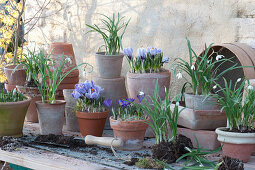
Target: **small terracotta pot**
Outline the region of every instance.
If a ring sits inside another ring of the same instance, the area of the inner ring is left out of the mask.
[[[103,112],[92,113],[82,112],[78,112],[77,110],[75,116],[77,117],[80,129],[82,136],[92,135],[94,136],[101,137],[103,133],[103,131],[105,124],[106,118],[108,117],[109,111],[108,109],[107,111]]]
[[[115,139],[116,138],[118,138],[122,140],[124,144],[123,147],[122,147],[118,149],[125,150],[138,150],[142,148],[143,146],[144,137],[146,129],[148,128],[148,124],[146,124],[144,120],[130,121],[124,121],[114,120],[113,117],[110,117],[110,124],[112,129],[113,129]]]
[[[217,139],[223,144],[224,144],[222,149],[223,153],[223,155],[229,156],[229,157],[238,159],[244,162],[248,162],[253,151],[255,146],[255,133],[242,133],[223,131],[227,128],[224,128],[220,127],[222,128],[217,128],[215,132],[218,134],[218,138]]]
[[[23,101],[14,102],[0,103],[0,136],[10,136],[19,137],[23,135],[22,130],[23,132],[23,127],[25,116],[31,100],[29,97],[28,99],[27,99]]]
[[[98,70],[99,76],[99,77],[103,78],[108,79],[120,78],[122,67],[122,65],[124,54],[121,53],[116,55],[105,55],[105,52],[98,52],[100,53],[96,53],[95,57]]]
[[[76,100],[72,97],[72,93],[74,89],[64,89],[63,92],[66,103],[65,108],[66,127],[66,130],[74,132],[80,132],[79,125],[76,117],[75,114],[74,108],[76,104],[77,100]]]
[[[27,96],[31,98],[31,102],[27,111],[26,117],[26,121],[34,123],[38,123],[38,115],[35,103],[36,101],[40,101],[41,100],[41,96],[39,91],[38,88],[34,87],[31,87],[19,86],[18,85],[16,86],[18,91],[23,93],[24,96]]]
[[[207,97],[203,95],[195,95],[186,93],[184,94],[185,98],[185,103],[186,107],[191,109],[198,110],[219,110],[218,103],[218,99],[215,97]]]
[[[14,90],[16,87],[16,85],[11,85],[7,83],[5,83],[5,89],[6,89],[8,93],[12,90]]]
[[[11,66],[7,66],[4,68],[4,72],[5,74],[9,85],[21,85],[21,86],[25,84],[26,80],[26,74],[25,69],[21,66],[18,67],[15,71],[14,73],[13,71],[16,66],[17,65],[9,65]]]
[[[65,106],[66,102],[63,100],[56,100],[56,103],[52,104],[46,103],[42,103],[42,101],[36,101],[35,103],[37,108],[39,119],[40,129],[40,133],[43,135],[51,134],[58,135],[62,134],[62,130],[64,122],[64,118]]]
[[[159,94],[160,98],[163,99],[165,98],[165,87],[168,91],[169,90],[171,74],[169,71],[165,70],[165,71],[157,73],[141,73],[143,74],[136,73],[132,73],[128,72],[127,75],[127,89],[129,97],[132,98],[136,99],[136,102],[138,102],[137,96],[141,90],[143,92],[148,96],[151,95],[155,94],[154,93],[156,82],[158,79]]]

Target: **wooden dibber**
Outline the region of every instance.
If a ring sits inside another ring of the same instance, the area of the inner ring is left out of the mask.
[[[112,146],[116,148],[119,148],[123,146],[123,141],[120,139],[115,138],[111,137],[96,137],[91,135],[87,135],[85,138],[85,143],[88,145],[99,145],[111,147]]]

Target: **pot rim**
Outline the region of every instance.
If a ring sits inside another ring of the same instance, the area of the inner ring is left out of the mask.
[[[171,72],[168,70],[163,70],[165,71],[154,73],[132,73],[129,71],[127,72],[127,76],[125,76],[129,79],[141,79],[139,78],[148,79],[152,79],[165,78],[169,78],[167,77],[171,78]],[[156,76],[160,76],[158,77],[156,77]],[[154,78],[153,76],[154,76],[155,76]]]
[[[31,89],[35,90],[39,90],[38,87],[29,87],[22,85],[24,86],[18,85],[15,86],[18,88]]]
[[[12,105],[23,104],[31,101],[31,97],[25,96],[27,99],[22,101],[12,102],[0,102],[0,106],[5,106]]]
[[[108,57],[106,58],[111,57],[124,57],[124,53],[122,53],[120,52],[114,55],[105,55],[106,52],[96,52],[96,55],[102,57]]]
[[[202,97],[206,97],[206,95],[195,95],[191,93],[184,93],[184,95],[197,96]],[[216,98],[216,99],[218,98],[211,96],[213,95],[210,95],[206,98]]]
[[[136,123],[143,122],[147,122],[145,120],[141,119],[141,120],[127,121],[117,120],[113,119],[113,116],[110,116],[109,120],[110,118],[110,122],[111,121],[117,122],[116,121],[127,123],[132,123],[130,122],[135,123],[138,122]],[[151,120],[149,118],[146,120]]]
[[[56,103],[51,104],[53,103],[42,103],[41,99],[40,101],[35,101],[36,104],[43,105],[61,105],[66,103],[66,101],[64,100],[56,100]],[[47,101],[49,100],[45,100],[45,102]]]
[[[215,130],[215,131],[218,136],[217,140],[218,139],[221,142],[237,144],[255,144],[255,133],[247,133],[231,132],[224,131],[222,130],[227,128],[225,127],[220,127]]]
[[[15,70],[13,69],[18,65],[7,65],[9,66],[5,66],[4,69],[5,70],[9,70],[7,71],[11,70]],[[21,64],[15,71],[16,72],[17,71],[21,71],[25,70],[22,66]]]
[[[101,112],[97,112],[93,113],[85,112],[75,111],[75,116],[79,119],[105,119],[107,118],[109,114],[109,110],[107,108],[105,111]]]

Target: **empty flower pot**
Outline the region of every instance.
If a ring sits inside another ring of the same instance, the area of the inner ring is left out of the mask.
[[[0,103],[0,136],[10,136],[19,137],[23,135],[22,130],[23,132],[23,128],[25,116],[31,100],[30,98],[27,99],[23,101],[13,102]]]
[[[46,103],[42,103],[42,101],[36,101],[36,105],[38,113],[39,119],[40,129],[40,133],[43,135],[51,134],[58,135],[62,134],[62,130],[64,122],[64,118],[65,106],[66,102],[63,100],[56,100],[56,103],[52,104]]]
[[[105,53],[103,52],[98,52],[100,53],[96,53],[95,59],[96,59],[97,68],[98,68],[99,77],[107,79],[119,78],[121,74],[122,66],[122,65],[124,54],[121,53],[116,55],[105,55]]]
[[[113,117],[110,117],[110,122],[111,128],[112,128],[114,133],[114,137],[122,140],[124,144],[123,147],[122,147],[118,149],[125,150],[138,150],[142,148],[143,147],[143,143],[146,130],[148,128],[148,124],[145,123],[145,120],[128,121],[124,121],[114,120]]]
[[[21,86],[25,84],[26,80],[26,73],[24,68],[22,67],[24,66],[20,66],[14,71],[16,72],[13,72],[16,66],[17,65],[9,65],[11,66],[7,66],[4,68],[4,72],[5,74],[9,85],[21,85]]]
[[[106,120],[109,114],[109,111],[107,110],[104,112],[100,112],[92,113],[82,112],[76,111],[76,114],[75,114],[78,120],[79,125],[82,136],[92,135],[94,136],[101,137],[103,133],[104,128]]]

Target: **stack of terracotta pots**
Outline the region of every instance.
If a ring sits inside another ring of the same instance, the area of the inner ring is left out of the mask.
[[[64,59],[69,58],[71,59],[65,63],[64,70],[63,72],[65,72],[69,71],[73,68],[77,66],[76,63],[75,57],[72,44],[68,43],[59,42],[51,43],[48,53],[51,53],[51,58],[57,63],[55,67],[58,67],[60,61],[63,55],[64,55]],[[74,89],[75,84],[79,83],[79,71],[80,70],[76,69],[70,73],[61,83],[58,88],[58,99],[64,99],[63,93],[63,89]]]
[[[106,99],[111,98],[113,102],[114,105],[116,105],[115,101],[119,99],[123,99],[127,98],[127,94],[125,84],[125,77],[121,76],[121,72],[123,57],[124,55],[121,53],[117,55],[113,56],[109,55],[105,55],[104,53],[97,53],[96,56],[96,60],[98,71],[99,76],[95,78],[95,84],[99,85],[100,87],[104,88],[104,93],[103,91],[102,96],[106,98]],[[105,129],[110,129],[109,119],[107,119]],[[108,115],[111,116],[111,114]]]
[[[17,65],[9,65],[11,66],[7,66],[4,68],[4,72],[8,82],[6,83],[5,84],[5,88],[8,92],[16,88],[16,85],[23,86],[25,84],[26,80],[26,73],[24,68],[22,67],[24,66],[20,66],[15,70],[17,71],[13,72],[16,66]]]

